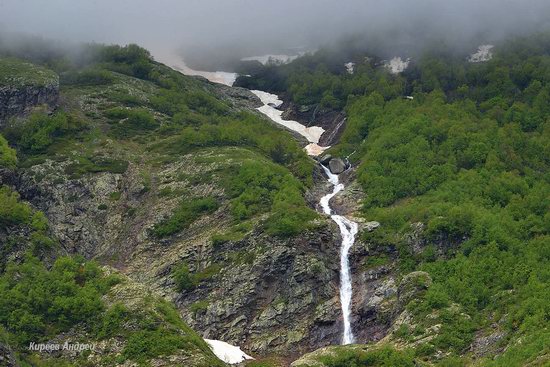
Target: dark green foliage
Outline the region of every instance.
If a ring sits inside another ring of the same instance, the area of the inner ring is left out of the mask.
[[[207,280],[211,278],[215,275],[221,270],[220,266],[215,264],[207,267],[200,271],[193,273],[190,272],[188,266],[185,264],[183,264],[178,266],[173,269],[172,274],[176,283],[177,289],[180,291],[190,290],[195,288],[202,282]]]
[[[97,55],[97,59],[102,62],[106,63],[105,67],[117,72],[143,79],[148,79],[153,68],[151,55],[148,51],[134,44],[130,44],[123,47],[116,45],[106,46],[96,45]]]
[[[125,358],[139,361],[147,360],[159,356],[172,354],[178,350],[183,349],[186,345],[186,340],[181,336],[176,333],[166,330],[160,329],[158,330],[148,330],[136,331],[129,336],[126,346],[124,348],[123,355]]]
[[[357,167],[357,176],[366,194],[363,204],[366,218],[381,222],[382,226],[371,234],[363,235],[381,251],[397,249],[400,271],[426,270],[435,281],[421,302],[411,304],[421,321],[429,313],[436,313],[442,322],[440,334],[430,342],[418,348],[417,354],[431,356],[438,350],[447,350],[457,354],[466,353],[476,331],[500,320],[511,336],[510,349],[520,337],[525,348],[517,347],[489,365],[524,365],[548,352],[538,340],[548,340],[549,313],[548,260],[547,255],[550,232],[550,67],[550,37],[548,33],[510,40],[497,45],[492,61],[474,64],[466,62],[466,56],[440,46],[417,56],[404,74],[392,75],[377,65],[377,57],[368,54],[356,55],[356,72],[349,76],[342,67],[344,61],[336,56],[340,50],[321,52],[284,66],[263,68],[251,78],[239,81],[284,94],[299,104],[317,104],[329,108],[344,109],[348,117],[346,129],[333,153],[345,156],[354,152],[350,158]],[[403,238],[417,221],[425,224],[423,235],[427,243],[421,254],[415,254]],[[406,95],[413,95],[415,100],[403,99]]]
[[[112,123],[111,132],[115,137],[123,139],[131,138],[131,137],[148,132],[157,128],[159,125],[149,111],[142,109],[134,109],[115,108],[105,112],[106,116],[111,119]]]
[[[0,168],[7,168],[14,169],[17,163],[17,159],[15,150],[9,147],[7,140],[0,134]]]
[[[203,215],[210,214],[214,212],[219,206],[219,205],[216,199],[212,197],[208,197],[204,198],[195,198],[182,201],[179,206],[175,209],[170,218],[166,219],[153,227],[153,234],[158,237],[165,237],[177,233],[186,228],[197,219]]]
[[[0,249],[0,275],[4,270],[6,264],[15,251],[23,251],[28,250],[37,255],[53,248],[56,242],[47,235],[48,226],[48,222],[43,212],[33,210],[28,203],[20,201],[20,197],[18,193],[5,186],[0,186],[0,227],[4,233],[9,233],[3,239]],[[17,233],[25,233],[24,237]]]
[[[116,303],[103,314],[101,322],[97,324],[95,333],[99,339],[109,338],[117,335],[122,331],[123,323],[130,319],[131,313],[122,303]]]
[[[324,356],[319,358],[320,361],[328,367],[365,367],[369,366],[376,367],[413,367],[417,365],[413,355],[410,351],[399,351],[390,347],[384,347],[366,351],[343,350],[337,351],[335,356]]]
[[[83,157],[79,157],[76,162],[69,165],[65,168],[65,172],[75,178],[87,173],[96,173],[101,172],[122,173],[126,172],[129,162],[122,160],[115,159],[104,157],[93,157],[89,158]]]
[[[315,212],[308,208],[302,195],[303,185],[283,168],[273,164],[266,164],[258,162],[247,162],[241,166],[238,173],[230,180],[229,189],[229,194],[232,198],[232,212],[235,218],[239,220],[246,219],[263,212],[271,212],[272,214],[266,224],[268,232],[274,235],[285,237],[291,236],[301,232],[308,227],[310,221],[316,217]]]
[[[89,68],[84,70],[76,71],[72,71],[62,74],[61,73],[60,83],[64,85],[95,86],[112,84],[114,80],[113,74],[103,69],[97,68]]]
[[[22,264],[9,264],[5,272],[0,278],[0,288],[2,296],[0,300],[0,323],[13,334],[16,341],[23,345],[31,341],[40,341],[47,337],[67,330],[74,325],[81,322],[89,321],[98,316],[103,310],[101,295],[107,291],[116,279],[102,277],[101,271],[95,263],[66,257],[57,260],[51,270],[47,270],[43,264],[36,258],[28,256]]]
[[[9,140],[15,143],[18,147],[27,152],[32,153],[43,152],[47,148],[54,143],[55,139],[80,130],[84,127],[83,122],[75,117],[62,112],[58,112],[50,116],[43,113],[34,113],[23,123],[7,129],[6,134]]]

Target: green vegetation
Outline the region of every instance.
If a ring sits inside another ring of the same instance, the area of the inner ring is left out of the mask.
[[[0,279],[0,289],[3,296],[0,300],[0,323],[11,333],[15,342],[21,345],[26,345],[30,341],[40,341],[64,331],[81,322],[91,320],[99,316],[103,310],[101,295],[105,293],[117,278],[102,277],[100,270],[96,263],[65,257],[59,258],[50,270],[46,269],[44,265],[36,258],[28,256],[22,264],[9,264]]]
[[[52,71],[36,65],[13,58],[4,58],[0,56],[0,85],[5,85],[14,87],[23,86],[43,86],[54,85],[58,83],[58,76]]]
[[[219,206],[219,205],[215,198],[211,197],[204,198],[195,198],[188,200],[183,200],[173,213],[170,218],[164,220],[157,224],[152,230],[154,235],[158,237],[165,237],[177,233],[186,228],[201,216],[213,213]]]
[[[331,150],[334,155],[350,156],[357,169],[357,178],[367,194],[363,201],[363,215],[382,224],[375,232],[363,234],[364,239],[375,243],[376,249],[386,253],[379,257],[396,256],[402,273],[423,269],[430,274],[434,283],[423,298],[412,302],[409,306],[416,320],[425,321],[430,314],[442,325],[438,336],[418,350],[419,355],[432,356],[436,350],[445,350],[456,356],[466,354],[476,332],[498,322],[508,335],[509,348],[500,358],[482,363],[493,366],[522,366],[549,352],[540,341],[549,339],[550,274],[548,270],[550,234],[550,74],[550,33],[524,37],[497,44],[493,60],[474,64],[466,62],[466,56],[441,47],[418,56],[405,72],[394,76],[378,64],[379,58],[357,53],[355,73],[350,76],[343,67],[343,62],[328,49],[285,66],[264,68],[248,79],[241,79],[239,83],[283,93],[298,104],[346,110],[347,126],[338,145]],[[427,243],[421,254],[415,254],[405,239],[417,221],[425,224],[423,235]],[[366,262],[365,267],[379,262],[373,260]],[[415,100],[404,99],[411,94]],[[432,326],[426,321],[421,326]]]
[[[217,264],[213,264],[207,267],[200,271],[193,273],[189,272],[189,268],[186,264],[182,264],[173,268],[172,274],[176,283],[176,286],[179,291],[191,290],[198,286],[201,282],[206,281],[210,279],[220,272],[221,266]]]
[[[60,83],[64,85],[96,86],[101,85],[108,85],[113,83],[115,78],[112,74],[105,70],[97,68],[87,68],[87,69],[76,71],[70,71],[65,73],[61,75]]]
[[[371,350],[364,351],[360,350],[348,350],[344,349],[337,351],[336,356],[323,356],[319,357],[320,362],[321,362],[328,367],[365,367],[369,366],[376,367],[392,367],[396,366],[405,367],[411,367],[418,366],[411,351],[399,351],[390,347],[382,347]]]
[[[290,174],[285,169],[274,164],[268,164],[252,161],[242,165],[238,173],[230,180],[229,189],[229,195],[233,198],[231,209],[234,216],[237,220],[247,219],[257,214],[270,211],[272,215],[266,223],[268,233],[279,236],[292,236],[302,231],[308,227],[308,223],[317,216],[314,211],[308,208],[302,195],[304,189],[303,184]]]
[[[0,168],[7,168],[12,169],[16,167],[17,161],[16,153],[14,149],[10,148],[6,139],[0,134]]]
[[[36,112],[29,117],[23,124],[18,124],[6,130],[6,135],[10,141],[16,144],[17,147],[28,153],[37,153],[44,152],[49,146],[53,144],[56,139],[70,134],[80,130],[84,127],[82,121],[74,116],[67,114],[63,112],[59,112],[51,116],[40,112]]]
[[[77,178],[84,174],[89,173],[109,172],[123,174],[127,169],[129,164],[127,161],[103,157],[79,157],[75,163],[72,163],[65,168],[65,172],[74,178]]]

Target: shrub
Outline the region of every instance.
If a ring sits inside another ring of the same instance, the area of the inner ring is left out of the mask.
[[[58,258],[53,266],[49,271],[37,258],[27,256],[22,264],[8,264],[5,272],[0,278],[0,289],[3,296],[0,300],[0,322],[6,329],[14,334],[17,342],[23,345],[31,341],[39,341],[45,338],[70,329],[75,324],[96,318],[103,310],[101,295],[106,292],[116,279],[111,277],[104,278],[97,264],[90,262],[85,262],[80,258],[75,259],[67,257]]]
[[[108,71],[97,68],[91,68],[78,71],[73,71],[61,74],[60,83],[67,85],[94,86],[112,84],[114,80],[113,75]]]
[[[56,138],[81,129],[84,126],[82,122],[71,115],[60,112],[50,116],[38,112],[31,115],[26,122],[19,126],[8,129],[8,133],[22,149],[31,153],[43,152],[47,148],[54,142]]]
[[[17,161],[16,153],[14,149],[10,148],[6,139],[0,134],[0,168],[8,168],[12,169],[15,168]]]
[[[162,238],[176,233],[186,228],[197,219],[203,215],[213,213],[219,206],[218,202],[212,197],[207,197],[203,198],[195,198],[182,201],[172,214],[170,218],[164,220],[154,226],[152,233],[157,237]]]
[[[172,272],[172,274],[176,283],[176,286],[179,291],[189,290],[193,289],[198,286],[202,282],[208,280],[217,274],[221,269],[220,265],[214,264],[209,266],[205,268],[201,271],[195,273],[191,273],[187,265],[183,264],[176,267]]]

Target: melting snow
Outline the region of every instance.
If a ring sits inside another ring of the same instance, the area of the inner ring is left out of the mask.
[[[345,66],[347,71],[349,74],[353,74],[354,73],[354,69],[355,63],[351,62],[347,62],[349,63],[345,63],[344,66]]]
[[[474,63],[485,62],[491,60],[493,56],[492,50],[494,47],[494,45],[481,45],[480,47],[479,45],[477,52],[473,53],[469,58],[469,62]]]
[[[392,74],[397,74],[402,72],[408,68],[410,61],[410,57],[405,60],[404,60],[400,57],[395,57],[390,60],[385,62],[385,67],[389,69]]]
[[[317,144],[321,136],[324,132],[323,128],[315,126],[311,127],[307,127],[296,121],[290,120],[283,120],[282,115],[283,111],[276,109],[284,102],[279,99],[277,95],[257,90],[252,90],[251,92],[258,96],[264,105],[258,108],[259,111],[267,116],[275,122],[288,128],[298,133],[306,138],[311,143]],[[310,150],[313,151],[318,148],[311,147]]]
[[[237,73],[233,73],[220,71],[213,72],[205,71],[199,71],[191,69],[184,63],[183,59],[174,52],[164,52],[160,51],[158,52],[153,52],[155,60],[165,64],[170,67],[188,76],[201,76],[212,82],[222,84],[229,86],[233,85],[238,75]]]
[[[204,339],[205,341],[213,352],[218,358],[226,363],[231,364],[235,364],[240,363],[248,359],[254,359],[242,351],[240,348],[218,340],[214,340]]]

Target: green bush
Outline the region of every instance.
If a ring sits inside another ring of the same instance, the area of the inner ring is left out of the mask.
[[[36,153],[45,151],[48,147],[54,143],[55,139],[82,129],[84,125],[80,120],[71,115],[61,112],[56,113],[50,116],[46,114],[37,112],[33,114],[22,124],[8,129],[7,134],[16,144],[20,148],[30,153]]]
[[[93,157],[89,158],[83,157],[79,157],[75,163],[72,163],[65,168],[65,172],[75,178],[77,178],[85,174],[90,173],[108,172],[121,174],[126,172],[129,162],[127,161],[103,157]]]
[[[105,115],[113,121],[111,128],[111,132],[116,138],[126,139],[155,130],[159,125],[149,111],[144,109],[134,109],[114,108],[105,112]]]
[[[200,271],[192,274],[186,264],[182,264],[172,269],[172,274],[176,283],[176,286],[179,291],[191,290],[197,287],[201,282],[206,281],[210,279],[220,272],[221,268],[219,265],[215,264],[209,266]]]
[[[185,348],[187,344],[186,338],[174,331],[160,329],[156,330],[142,330],[132,333],[129,337],[122,353],[125,358],[138,361],[143,361],[160,356],[170,355],[175,353],[177,351]]]
[[[13,333],[15,339],[19,344],[24,345],[31,341],[39,341],[70,329],[73,325],[83,322],[88,322],[99,316],[104,308],[101,296],[108,290],[116,279],[111,277],[103,277],[97,264],[79,259],[64,257],[57,259],[50,271],[36,258],[27,256],[22,264],[8,264],[5,272],[0,278],[0,289],[3,296],[0,300],[0,322],[9,332]]]
[[[170,218],[164,220],[154,226],[152,233],[157,237],[162,238],[177,233],[186,228],[202,215],[211,214],[219,207],[219,203],[212,197],[207,197],[205,198],[195,198],[182,201],[172,214]]]
[[[7,168],[12,169],[16,167],[17,161],[16,153],[14,149],[10,148],[6,139],[0,134],[0,168]]]
[[[92,86],[107,85],[111,84],[115,81],[111,72],[97,68],[89,68],[82,70],[69,72],[61,74],[60,83],[66,85]]]
[[[378,367],[394,367],[398,366],[403,367],[413,367],[417,365],[413,355],[410,351],[399,351],[390,347],[383,347],[365,351],[341,350],[336,352],[336,356],[324,356],[319,358],[320,361],[328,367],[363,367],[367,366]]]

